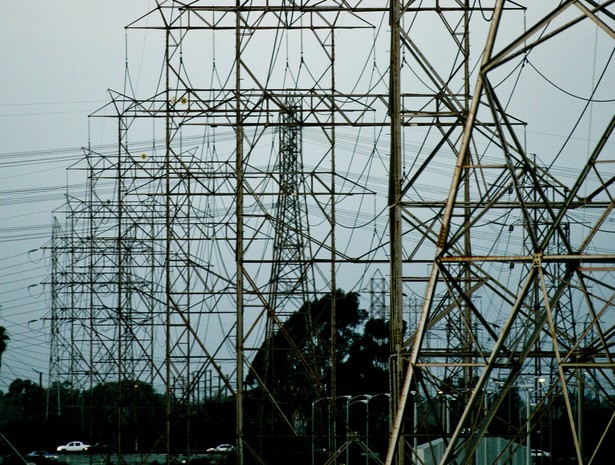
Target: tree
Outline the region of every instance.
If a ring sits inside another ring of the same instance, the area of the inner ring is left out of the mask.
[[[112,381],[99,384],[90,389],[83,392],[83,403],[87,413],[85,423],[89,427],[92,440],[112,444],[123,452],[142,450],[151,450],[160,439],[164,430],[164,396],[156,393],[152,385],[138,380],[125,379],[120,382]],[[121,437],[121,445],[117,442]]]
[[[2,356],[6,349],[10,338],[7,331],[5,327],[1,326],[0,327],[0,369],[2,365]]]
[[[337,372],[336,396],[354,396],[362,394],[380,394],[388,391],[389,326],[387,321],[380,319],[370,319],[367,312],[359,307],[359,295],[338,290],[315,301],[307,302],[284,322],[278,330],[266,339],[254,357],[245,383],[252,388],[247,394],[246,418],[255,419],[246,429],[247,434],[257,436],[262,449],[259,453],[264,457],[270,456],[271,463],[284,463],[289,460],[296,461],[298,451],[305,450],[305,458],[309,444],[301,443],[301,438],[293,436],[295,432],[305,437],[309,436],[308,425],[312,418],[313,401],[331,395],[331,348],[332,301],[335,301],[335,321],[336,333],[335,356]],[[318,406],[327,409],[322,401]],[[290,431],[290,423],[296,431]]]
[[[364,383],[370,370],[375,369],[384,375],[383,387],[387,386],[386,364],[388,347],[381,336],[380,331],[386,323],[374,320],[367,321],[367,312],[359,307],[359,296],[355,293],[346,293],[339,290],[334,294],[328,294],[316,301],[306,303],[286,320],[280,328],[263,343],[253,361],[245,383],[259,390],[258,381],[265,385],[277,401],[298,408],[309,403],[316,397],[328,392],[331,384],[331,302],[336,301],[336,355],[338,374],[338,392],[357,389],[357,382],[363,390],[368,388]],[[366,324],[369,332],[363,331]]]

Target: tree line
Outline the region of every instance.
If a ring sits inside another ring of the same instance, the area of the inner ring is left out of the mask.
[[[337,392],[342,396],[373,395],[388,392],[388,323],[382,319],[369,317],[367,312],[359,307],[359,294],[338,291],[304,305],[287,319],[262,345],[253,359],[245,381],[244,409],[246,422],[244,434],[258,445],[258,454],[269,459],[299,452],[310,457],[313,416],[312,405],[314,401],[327,395],[333,382],[330,364],[331,304],[335,300],[337,341],[336,348],[337,370]],[[71,440],[108,444],[124,453],[165,451],[166,393],[138,380],[109,381],[87,389],[80,389],[65,381],[46,387],[28,379],[16,379],[11,383],[7,392],[0,392],[0,429],[17,448],[23,451],[35,449],[51,450]],[[189,403],[172,398],[172,448],[178,452],[201,451],[221,443],[234,443],[236,432],[235,398],[214,395]],[[371,403],[372,435],[378,434],[386,438],[388,399],[382,398]],[[322,402],[315,414],[321,419],[332,413]],[[347,415],[342,406],[337,419],[341,422]],[[288,422],[292,422],[295,432],[289,431]],[[359,409],[349,415],[361,415]]]
[[[360,308],[358,294],[338,291],[313,301],[307,302],[266,338],[252,360],[244,384],[244,436],[257,454],[270,464],[292,462],[296,465],[319,463],[325,460],[327,451],[350,439],[349,431],[382,457],[388,445],[388,385],[389,329],[387,321]],[[123,453],[165,452],[167,396],[150,385],[138,380],[109,381],[87,389],[79,389],[64,382],[45,387],[30,380],[15,379],[6,393],[0,392],[0,429],[19,450],[52,449],[71,440],[104,443]],[[234,443],[236,434],[235,398],[209,395],[190,403],[172,399],[172,449],[179,453],[198,452],[221,443]],[[415,432],[416,443],[421,444],[442,437],[443,411],[447,411],[453,421],[463,410],[464,397],[451,395],[465,390],[460,379],[452,378],[441,384],[428,403],[408,406],[406,432]],[[564,399],[561,395],[553,395],[543,413],[533,421],[532,448],[552,451],[554,459],[571,456],[573,451]],[[583,436],[590,451],[600,439],[605,442],[595,460],[609,458],[615,451],[615,441],[598,437],[596,432],[605,429],[615,398],[611,396],[602,400],[588,393],[582,406]],[[524,444],[523,412],[528,408],[520,391],[510,390],[489,427],[488,435],[506,437]],[[358,464],[365,453],[358,441],[350,446],[347,460]],[[332,308],[335,312],[335,374],[331,368]],[[334,385],[337,399],[327,399]],[[322,460],[311,458],[322,451]]]

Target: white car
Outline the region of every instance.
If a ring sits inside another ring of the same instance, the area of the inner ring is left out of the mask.
[[[207,449],[207,452],[220,452],[225,453],[235,451],[235,447],[233,445],[229,444],[221,444],[217,446]]]
[[[57,447],[56,451],[59,452],[78,452],[87,451],[90,447],[91,446],[80,441],[72,441],[68,443],[68,444]]]
[[[550,457],[551,455],[551,453],[547,451],[539,450],[532,450],[531,453],[532,457]]]

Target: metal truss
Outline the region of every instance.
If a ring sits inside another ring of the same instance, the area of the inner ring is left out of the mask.
[[[562,52],[557,65],[547,56],[571,38],[592,31],[613,49],[613,2],[560,2],[541,8],[525,3],[522,11],[506,11],[520,2],[495,1],[485,18],[482,32],[470,7],[458,16],[436,11],[443,28],[452,34],[448,39],[457,61],[447,63],[418,44],[417,35],[401,27],[396,38],[399,48],[414,60],[408,64],[423,84],[437,85],[443,112],[459,117],[457,123],[444,127],[437,114],[424,114],[432,119],[433,129],[422,141],[431,150],[422,150],[404,177],[401,173],[402,156],[393,144],[391,177],[393,284],[392,301],[401,315],[401,304],[394,294],[413,290],[424,298],[416,333],[398,342],[401,367],[393,431],[386,463],[478,463],[533,463],[532,449],[553,450],[548,438],[540,436],[540,425],[559,417],[576,463],[588,463],[598,456],[610,423],[601,424],[597,439],[584,436],[583,410],[590,400],[600,403],[607,417],[613,416],[613,358],[612,339],[613,259],[608,222],[612,220],[611,149],[614,120],[613,105],[603,101],[599,133],[589,135],[587,146],[580,151],[569,139],[583,133],[578,126],[606,84],[600,79],[614,70],[604,55],[594,70],[596,76],[581,106],[539,72],[523,90],[526,64],[535,70],[578,62],[579,56],[572,47]],[[556,119],[564,113],[577,120],[564,142],[547,146],[528,134],[537,122],[528,108],[544,100],[542,93],[552,95],[552,105],[539,109],[540,118]],[[421,191],[421,182],[448,184],[448,195],[437,197]],[[419,117],[403,102],[399,110],[397,126]],[[511,412],[510,399],[516,399],[515,414],[502,426],[501,412]],[[524,27],[514,34],[515,16],[523,15]],[[396,8],[400,19],[408,16],[403,2]],[[480,60],[470,60],[471,51],[480,51]],[[505,85],[509,75],[517,78],[515,85]],[[470,46],[470,34],[474,40],[481,35],[478,45]],[[401,66],[398,79],[405,82]],[[409,240],[418,231],[420,239]],[[427,275],[417,270],[428,267]]]
[[[74,321],[84,326],[84,372],[147,380],[167,394],[166,451],[192,450],[185,412],[202,399],[232,398],[236,406],[237,463],[269,463],[265,418],[284,424],[286,440],[314,462],[315,417],[326,415],[329,448],[320,464],[339,463],[351,447],[359,447],[367,464],[417,463],[498,464],[507,459],[529,461],[539,426],[561,401],[577,463],[587,463],[607,436],[608,425],[597,442],[583,437],[583,404],[598,399],[613,418],[613,261],[611,250],[613,107],[604,90],[614,65],[597,52],[590,92],[573,88],[581,73],[562,86],[547,78],[541,63],[574,63],[584,51],[562,46],[591,31],[613,49],[613,1],[516,2],[501,0],[394,1],[383,5],[362,1],[156,1],[156,8],[128,26],[128,34],[144,34],[156,41],[160,70],[136,92],[131,86],[111,94],[111,102],[92,116],[117,122],[118,150],[115,154],[87,152],[89,196],[68,203],[66,228],[54,227],[54,264],[54,339],[68,347]],[[351,397],[336,388],[336,298],[331,298],[330,339],[311,342],[326,352],[327,376],[313,368],[283,324],[306,300],[335,295],[337,289],[361,289],[388,274],[389,286],[378,283],[372,293],[387,289],[390,302],[371,302],[379,316],[388,306],[391,333],[390,400],[391,435],[388,451],[375,451],[368,435],[356,435],[348,418]],[[251,362],[274,335],[281,333],[310,381],[305,398],[291,406],[279,403],[271,372],[259,377]],[[581,127],[566,120],[568,138],[550,145],[531,128],[564,115],[585,123],[589,107],[595,108],[585,150],[573,143]],[[250,430],[245,410],[257,390],[262,427]],[[421,308],[417,321],[405,322],[407,301]],[[500,415],[511,402],[522,414],[505,422]],[[53,359],[62,366],[61,348],[55,346]],[[75,295],[88,296],[89,302],[71,302]],[[338,399],[347,399],[345,418]],[[213,395],[211,378],[217,379],[218,391]],[[58,377],[77,369],[58,369]],[[133,142],[150,139],[151,146]]]
[[[282,330],[285,318],[312,297],[335,294],[337,273],[367,261],[355,257],[374,253],[374,241],[364,241],[365,249],[350,256],[348,238],[340,250],[335,228],[349,226],[360,235],[349,198],[375,194],[356,182],[356,174],[350,172],[351,159],[337,160],[336,155],[352,153],[335,142],[337,126],[383,126],[383,122],[356,124],[375,111],[374,101],[384,116],[384,93],[358,101],[355,95],[338,91],[335,86],[334,29],[340,13],[327,7],[286,18],[294,47],[304,47],[303,40],[316,47],[322,61],[308,68],[304,61],[297,61],[293,83],[263,86],[272,70],[247,67],[250,53],[241,49],[261,47],[249,31],[257,31],[270,41],[272,28],[264,24],[281,11],[262,11],[253,19],[250,8],[240,14],[250,23],[242,25],[236,13],[167,1],[129,29],[160,30],[163,38],[163,82],[145,99],[132,94],[132,89],[111,93],[111,102],[91,116],[117,121],[118,153],[88,153],[89,198],[81,201],[87,225],[82,238],[89,248],[83,257],[92,261],[82,280],[90,283],[84,309],[74,308],[73,320],[84,326],[90,311],[116,331],[108,334],[103,325],[93,324],[80,331],[80,337],[92,346],[79,352],[90,357],[82,363],[91,385],[110,379],[146,379],[167,394],[167,452],[190,451],[189,425],[181,425],[184,412],[199,399],[203,384],[214,376],[218,381],[217,398],[232,396],[237,405],[238,455],[242,461],[244,443],[252,460],[260,455],[259,445],[243,432],[244,381],[252,359],[268,335]],[[201,86],[202,76],[189,74],[189,56],[202,51],[189,46],[194,35],[200,34],[199,43],[207,43],[208,37],[227,33],[228,25],[238,55],[230,61],[227,53],[209,56],[217,78]],[[305,446],[309,441],[306,425],[310,399],[299,410],[304,419],[296,421],[297,412],[281,410],[266,378],[259,385],[265,401]],[[304,361],[315,399],[335,392],[335,360],[328,361],[332,374],[325,387],[312,367]],[[133,356],[145,320],[152,341],[164,341],[164,347],[153,345]],[[307,165],[303,162],[302,133],[313,126]],[[130,364],[139,359],[151,374],[144,377]],[[131,141],[149,137],[156,141],[148,148]],[[325,343],[328,358],[334,359],[334,344]],[[219,83],[219,75],[234,75],[234,79]],[[137,318],[134,313],[146,309],[149,317]],[[373,25],[357,24],[373,35]],[[332,324],[335,320],[336,300],[332,298]],[[270,329],[265,334],[257,329],[263,324]],[[358,17],[351,12],[347,16],[356,22]],[[135,287],[136,280],[149,288]],[[79,231],[81,227],[73,225],[68,230]],[[103,376],[102,360],[108,364]],[[70,292],[77,292],[73,281]]]
[[[151,384],[154,378],[155,365],[153,361],[154,327],[160,311],[154,299],[156,253],[153,239],[143,219],[160,217],[155,204],[130,202],[126,196],[131,188],[125,184],[127,177],[127,166],[117,154],[103,154],[87,151],[83,161],[71,168],[86,175],[83,192],[70,191],[65,206],[55,212],[51,249],[52,259],[51,285],[52,289],[52,348],[50,372],[52,381],[59,387],[64,382],[74,389],[91,389],[98,384],[113,381],[138,380]],[[56,217],[61,215],[66,219],[63,227]]]

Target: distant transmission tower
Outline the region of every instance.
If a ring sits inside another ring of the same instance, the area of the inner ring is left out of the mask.
[[[370,297],[370,314],[371,318],[388,319],[387,304],[388,291],[387,282],[380,270],[377,270],[373,277],[370,280],[370,287],[369,291]]]
[[[156,259],[150,219],[159,216],[160,210],[150,202],[135,202],[133,196],[136,179],[134,159],[127,155],[127,145],[121,145],[120,153],[102,154],[88,151],[82,163],[73,168],[87,173],[86,192],[71,192],[62,212],[66,219],[64,228],[54,219],[52,250],[52,347],[50,368],[53,382],[60,384],[67,381],[74,388],[87,390],[101,383],[116,382],[119,390],[122,383],[133,385],[135,380],[150,384],[154,380],[153,346],[156,304],[154,298]],[[123,421],[121,417],[126,401],[118,390],[118,422]],[[91,416],[85,420],[89,424],[94,421],[98,412],[91,411]],[[138,437],[130,438],[131,447],[138,442]],[[119,437],[117,445],[121,451],[121,441]]]
[[[276,365],[281,348],[275,346],[276,336],[287,333],[283,326],[289,316],[308,303],[315,297],[315,283],[312,266],[309,260],[311,254],[309,241],[310,237],[306,197],[309,192],[303,163],[301,118],[302,114],[300,104],[295,97],[287,97],[284,102],[285,108],[280,115],[280,125],[278,129],[278,152],[273,169],[277,203],[275,209],[273,245],[273,255],[271,263],[271,275],[268,294],[265,342],[268,353],[264,362],[264,369],[259,379],[263,395],[259,414],[261,445],[259,452],[275,455],[276,441],[264,441],[264,438],[274,436],[275,427],[284,423],[293,427],[295,435],[306,434],[301,425],[294,425],[288,413],[276,406],[276,400],[280,394],[279,383],[289,375]],[[289,357],[300,358],[304,355],[291,348],[285,356]],[[311,331],[311,322],[307,317],[301,326],[307,331]],[[316,366],[313,360],[309,360],[312,366]],[[292,347],[292,340],[287,343]]]
[[[269,299],[269,307],[280,318],[296,309],[314,295],[314,283],[313,270],[309,263],[309,239],[310,235],[306,199],[306,176],[304,170],[302,148],[301,110],[300,103],[292,96],[285,100],[286,111],[280,115],[279,138],[279,152],[274,170],[279,180],[279,191],[277,198],[276,215],[274,221],[273,255]],[[275,330],[275,321],[270,317],[268,324],[271,331]]]

